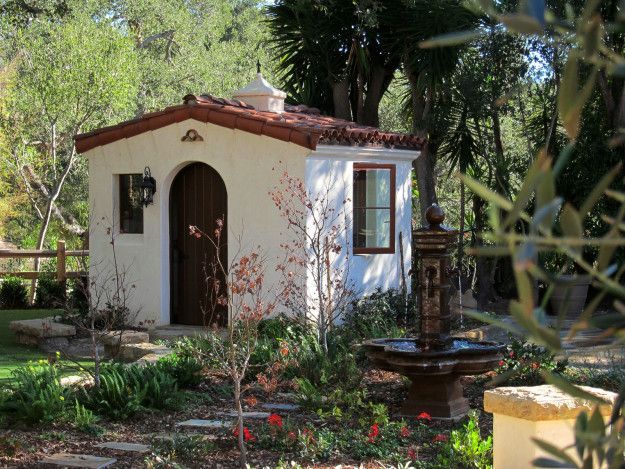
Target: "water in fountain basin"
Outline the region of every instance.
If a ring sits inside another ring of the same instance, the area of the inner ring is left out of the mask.
[[[477,342],[466,339],[453,339],[449,345],[441,349],[435,349],[425,350],[418,345],[417,339],[383,339],[375,342],[386,345],[390,351],[417,353],[442,353],[460,351],[485,351],[494,349],[494,344]]]

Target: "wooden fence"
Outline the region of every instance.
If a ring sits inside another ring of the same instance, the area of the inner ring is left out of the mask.
[[[89,255],[89,250],[66,250],[65,241],[59,240],[57,243],[56,250],[32,250],[10,249],[0,250],[0,259],[35,258],[56,258],[56,279],[60,282],[64,282],[70,278],[86,277],[87,273],[83,271],[67,271],[66,261],[68,257],[84,257]],[[49,272],[33,271],[16,271],[14,272],[0,272],[0,278],[8,276],[13,276],[28,279],[37,279],[43,275],[49,275]]]

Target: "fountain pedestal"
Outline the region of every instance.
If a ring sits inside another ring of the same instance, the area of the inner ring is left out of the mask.
[[[451,320],[449,306],[449,249],[457,240],[458,232],[444,227],[444,212],[434,204],[425,213],[429,225],[414,232],[414,245],[419,264],[417,275],[419,280],[418,303],[420,318],[420,334],[418,338],[393,339],[376,339],[365,342],[364,346],[369,360],[380,368],[406,375],[412,382],[402,409],[403,415],[412,416],[427,411],[433,418],[454,419],[464,416],[470,407],[464,397],[460,377],[464,375],[480,374],[495,368],[501,358],[502,344],[491,342],[479,342],[450,336]]]

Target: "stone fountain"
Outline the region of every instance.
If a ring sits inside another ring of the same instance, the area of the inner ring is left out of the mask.
[[[460,382],[460,376],[480,374],[495,368],[499,362],[504,345],[493,342],[484,342],[452,337],[450,333],[451,318],[449,306],[450,295],[449,274],[449,249],[457,242],[458,232],[442,226],[445,216],[440,206],[433,205],[426,211],[426,218],[429,225],[414,232],[413,237],[414,247],[419,260],[418,277],[418,305],[420,316],[420,336],[416,338],[403,338],[399,339],[385,338],[367,341],[364,345],[367,356],[372,363],[382,369],[397,372],[406,376],[412,381],[408,396],[403,405],[402,414],[410,416],[427,411],[433,418],[456,419],[465,415],[469,409],[468,402],[463,396],[463,388]]]

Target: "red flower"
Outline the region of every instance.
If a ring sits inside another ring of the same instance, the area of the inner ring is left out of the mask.
[[[297,439],[297,435],[293,431],[289,431],[287,435],[287,438],[292,441],[295,441]]]
[[[418,457],[417,451],[412,447],[410,447],[407,452],[407,457],[411,460],[415,461]]]
[[[406,438],[408,438],[409,437],[411,433],[408,427],[407,426],[403,426],[400,430],[400,433],[401,437]]]
[[[283,424],[282,417],[276,414],[271,414],[268,418],[268,424],[271,426],[282,428]]]
[[[534,369],[538,369],[540,365],[538,364],[540,363],[534,362],[531,364],[531,368]]]
[[[500,367],[504,365],[504,361],[502,359],[500,362],[499,360],[498,366],[500,366]]]
[[[433,439],[432,441],[435,442],[444,442],[448,440],[448,436],[444,434],[437,434]]]
[[[432,419],[430,414],[426,412],[421,412],[416,418],[419,420],[424,420],[431,421]]]
[[[253,441],[256,439],[255,438],[251,433],[247,427],[243,427],[243,431],[244,441]],[[239,429],[237,425],[234,430],[233,432],[234,436],[238,438],[239,436]]]
[[[370,429],[368,436],[368,442],[370,443],[374,443],[376,438],[379,434],[379,427],[377,423],[371,426]]]
[[[514,358],[514,352],[512,351],[510,351],[509,356],[510,358]]]

